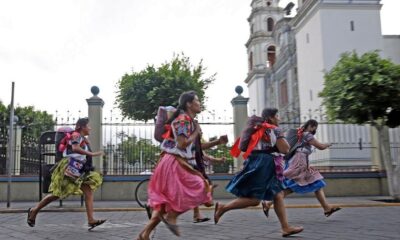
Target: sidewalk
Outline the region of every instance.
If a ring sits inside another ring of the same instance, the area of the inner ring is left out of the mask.
[[[388,203],[383,201],[391,198],[388,196],[368,196],[366,197],[329,197],[328,199],[329,203],[344,207],[377,207],[396,206],[400,206],[400,203]],[[134,201],[95,201],[95,212],[130,211],[141,211],[145,210],[142,208]],[[285,199],[286,208],[320,208],[320,205],[315,197],[306,197],[292,196]],[[59,201],[55,201],[41,211],[46,212],[78,212],[85,211],[84,207],[81,207],[81,201],[63,201],[62,207],[59,206]],[[30,207],[35,206],[38,202],[11,202],[11,208],[6,208],[6,202],[0,202],[0,213],[18,213],[25,212]],[[233,199],[214,199],[217,201],[224,203],[228,202]],[[208,209],[210,208],[202,207],[204,209]],[[261,207],[257,206],[256,209]]]
[[[134,240],[148,221],[147,214],[133,201],[99,201],[95,202],[95,218],[100,219],[107,219],[106,223],[97,227],[92,231],[88,231],[86,215],[80,205],[80,201],[64,201],[64,208],[58,208],[58,201],[46,208],[37,216],[35,228],[29,227],[26,222],[28,208],[37,203],[31,202],[12,203],[12,208],[6,210],[4,201],[0,203],[0,240],[20,240],[24,239],[35,240],[69,240],[73,239],[92,240]],[[398,227],[400,223],[400,203],[392,204],[373,200],[387,199],[384,197],[353,197],[327,198],[330,203],[341,206],[341,210],[329,217],[325,217],[322,209],[315,198],[305,197],[288,197],[286,201],[288,220],[290,224],[304,226],[304,232],[289,238],[293,239],[308,239],[317,240],[321,239],[344,240],[375,240],[398,239],[400,235],[400,231]],[[160,224],[151,238],[155,240],[239,240],[248,239],[255,240],[274,239],[279,240],[283,239],[279,222],[273,210],[267,219],[259,207],[229,211],[223,215],[218,224],[214,224],[213,220],[202,223],[192,223],[193,211],[189,211],[178,218],[178,225],[182,234],[180,238],[176,237],[166,228],[165,224]],[[201,211],[204,216],[212,218],[214,210],[212,206]],[[217,199],[223,203],[231,199]]]

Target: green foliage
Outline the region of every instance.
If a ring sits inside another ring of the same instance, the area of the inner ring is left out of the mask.
[[[233,159],[231,155],[229,153],[231,147],[230,147],[226,145],[218,145],[214,147],[204,151],[209,155],[215,157],[226,157],[226,161],[222,163],[213,163],[213,169],[214,173],[228,173],[229,171],[230,166],[233,166]]]
[[[117,93],[116,104],[120,109],[124,118],[147,121],[154,118],[157,110],[159,106],[177,106],[179,95],[185,91],[193,90],[196,91],[200,100],[204,101],[205,97],[205,91],[209,85],[215,80],[215,74],[205,78],[203,76],[206,69],[203,66],[202,61],[196,66],[192,66],[189,58],[183,54],[174,56],[170,62],[167,62],[156,68],[152,65],[147,66],[144,70],[130,74],[125,74],[117,84],[118,89]]]
[[[366,53],[359,57],[355,52],[343,54],[338,62],[325,76],[324,90],[318,95],[323,98],[323,103],[326,107],[329,119],[338,119],[348,123],[354,123],[359,124],[370,123],[376,125],[386,125],[390,127],[395,127],[400,125],[400,118],[398,117],[400,109],[400,65],[395,64],[389,60],[380,58],[379,54],[375,51]]]
[[[45,131],[52,130],[54,127],[55,123],[51,114],[49,114],[45,111],[34,110],[36,109],[32,106],[20,107],[19,106],[15,108],[14,113],[18,117],[18,121],[16,124],[23,127],[22,129],[23,133],[23,137],[25,141],[37,141],[41,133]],[[7,133],[6,129],[9,124],[10,105],[7,107],[0,102],[0,118],[1,122],[0,125],[2,133]]]
[[[117,147],[117,150],[122,158],[123,159],[132,164],[139,162],[141,158],[143,164],[154,164],[159,158],[160,151],[159,146],[155,146],[150,139],[139,139],[135,136],[128,136],[123,132],[119,132],[118,136],[121,140]]]

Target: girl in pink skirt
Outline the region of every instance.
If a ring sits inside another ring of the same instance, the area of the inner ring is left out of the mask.
[[[161,158],[155,169],[150,181],[148,189],[148,204],[153,210],[152,216],[148,223],[138,236],[137,240],[148,240],[153,229],[162,221],[175,235],[180,236],[179,230],[176,224],[179,215],[202,204],[210,206],[212,203],[211,188],[207,180],[203,177],[201,173],[193,168],[196,164],[195,155],[195,148],[194,144],[197,137],[201,134],[201,130],[198,124],[194,119],[197,113],[201,113],[201,105],[199,99],[194,91],[184,93],[180,96],[178,108],[174,115],[166,122],[172,126],[169,130],[168,137],[162,142],[161,147],[162,151]]]

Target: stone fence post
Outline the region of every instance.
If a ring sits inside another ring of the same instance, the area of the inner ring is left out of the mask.
[[[92,151],[98,151],[103,150],[102,137],[103,137],[102,128],[103,110],[104,102],[101,98],[97,96],[99,92],[99,88],[97,86],[93,86],[91,89],[93,96],[86,100],[88,104],[88,115],[90,123],[89,123],[92,129],[91,134],[89,137],[91,145]],[[103,157],[93,157],[93,164],[98,171],[103,172]]]
[[[249,100],[249,98],[244,98],[246,97],[241,96],[243,89],[240,85],[235,88],[235,92],[239,95],[237,96],[231,100],[231,103],[233,107],[233,112],[234,132],[234,136],[235,140],[240,137],[241,133],[245,126],[246,122],[248,118],[248,111],[247,104]],[[243,158],[240,156],[239,158],[235,158],[234,161],[234,166],[236,171],[240,170],[243,164]]]

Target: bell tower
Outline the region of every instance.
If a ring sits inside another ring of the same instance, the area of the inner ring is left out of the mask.
[[[250,99],[249,102],[249,107],[250,115],[257,114],[261,114],[262,109],[266,107],[266,97],[265,75],[270,68],[273,68],[275,61],[277,48],[272,34],[276,23],[285,16],[283,9],[278,6],[280,0],[252,0],[251,5],[252,10],[248,19],[250,30],[250,36],[246,44],[248,60],[248,72],[247,77],[245,80],[248,86]]]

